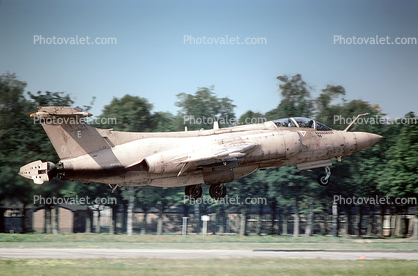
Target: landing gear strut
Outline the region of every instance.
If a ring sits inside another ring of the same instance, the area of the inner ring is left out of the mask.
[[[331,171],[329,167],[325,167],[325,170],[326,174],[320,174],[318,178],[318,181],[319,185],[323,186],[327,186],[329,183],[329,178],[331,174]]]
[[[109,184],[108,183],[109,186],[112,190],[111,194],[112,193],[116,192],[114,191],[120,186],[117,184],[113,184],[115,185]],[[85,183],[85,185],[90,185],[90,183]]]
[[[201,197],[202,193],[202,188],[200,184],[198,185],[194,185],[186,186],[185,191],[186,198],[187,196],[189,200],[195,200]]]
[[[209,193],[212,198],[216,200],[217,200],[221,199],[225,197],[227,192],[226,187],[224,184],[220,184],[216,185],[211,185],[209,189]]]

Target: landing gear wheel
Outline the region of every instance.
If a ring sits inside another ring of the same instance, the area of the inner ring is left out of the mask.
[[[329,183],[329,179],[331,175],[331,171],[329,167],[325,167],[325,170],[326,174],[320,174],[318,178],[318,181],[319,185],[323,186],[327,186]]]
[[[329,179],[330,178],[326,179],[326,175],[324,174],[320,174],[318,178],[318,181],[319,185],[323,186],[327,186],[329,183]]]
[[[212,198],[216,200],[217,200],[221,199],[225,197],[227,192],[226,187],[224,184],[220,184],[216,185],[211,185],[209,189],[209,193]]]
[[[191,200],[195,200],[201,197],[202,193],[202,188],[200,184],[198,185],[194,185],[186,186],[185,190],[185,194],[188,199]]]

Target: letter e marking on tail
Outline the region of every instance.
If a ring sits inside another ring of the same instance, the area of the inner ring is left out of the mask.
[[[81,131],[77,131],[77,137],[80,138],[81,138]]]

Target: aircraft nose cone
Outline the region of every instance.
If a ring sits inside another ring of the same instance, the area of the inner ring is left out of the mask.
[[[357,142],[357,150],[360,150],[371,146],[375,144],[384,138],[384,137],[379,135],[370,133],[362,132],[356,132],[355,134]]]

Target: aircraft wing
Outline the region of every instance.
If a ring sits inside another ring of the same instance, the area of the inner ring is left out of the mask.
[[[161,173],[165,170],[161,168],[161,164],[174,168],[181,168],[178,174],[178,176],[187,171],[200,166],[220,165],[218,164],[225,161],[230,165],[238,166],[237,158],[244,157],[254,151],[259,145],[259,144],[240,141],[222,141],[222,143],[215,146],[213,146],[206,150],[200,150],[187,152],[184,148],[181,156],[175,155],[171,152],[163,152],[149,156],[140,161],[125,167],[124,170],[133,171],[145,171],[157,173]]]
[[[258,145],[256,144],[247,143],[239,145],[233,147],[223,148],[218,150],[208,151],[200,151],[187,156],[180,157],[172,160],[173,162],[182,163],[197,162],[201,162],[211,160],[222,160],[232,158],[244,157],[247,154],[253,151]]]
[[[189,168],[195,165],[199,166],[212,164],[217,163],[223,160],[228,160],[244,157],[248,154],[254,151],[258,146],[258,144],[250,143],[241,143],[231,146],[226,146],[219,149],[212,150],[198,151],[190,155],[179,157],[172,160],[171,161],[179,164],[183,164],[183,166],[178,174],[178,176],[185,172]]]

